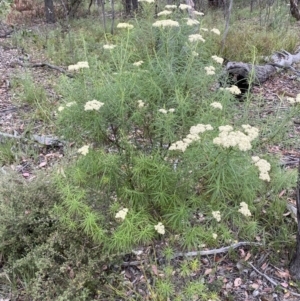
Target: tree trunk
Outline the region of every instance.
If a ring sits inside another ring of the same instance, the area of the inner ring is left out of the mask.
[[[290,0],[290,9],[291,15],[299,21],[300,19],[300,8],[299,3],[300,1],[298,0]]]
[[[297,213],[297,223],[298,223],[296,239],[297,239],[296,252],[290,264],[290,272],[294,279],[296,280],[300,280],[300,161],[299,159],[298,168],[298,180],[296,193]]]
[[[55,21],[55,14],[53,0],[44,0],[45,14],[46,18],[46,22],[49,23],[55,23],[56,19]]]

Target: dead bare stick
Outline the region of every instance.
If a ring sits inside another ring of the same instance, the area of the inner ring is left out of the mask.
[[[254,265],[249,262],[247,263],[259,274],[265,278],[271,283],[276,286],[283,287],[281,288],[285,290],[284,291],[291,294],[292,295],[300,297],[300,294],[292,292],[293,291],[288,290],[284,287],[281,286],[280,283],[278,283],[270,277],[263,273],[258,270]]]
[[[253,245],[259,246],[263,245],[261,243],[251,242],[239,242],[229,246],[220,248],[219,249],[215,249],[204,251],[196,251],[184,253],[180,252],[181,253],[175,253],[172,259],[179,257],[190,257],[197,256],[214,255],[227,252],[232,249],[235,249],[242,246]]]
[[[73,79],[74,76],[66,72],[67,71],[62,68],[57,66],[55,66],[46,62],[42,63],[36,63],[31,65],[31,67],[45,67],[45,66],[49,68],[53,69],[65,74],[69,77],[72,77]]]

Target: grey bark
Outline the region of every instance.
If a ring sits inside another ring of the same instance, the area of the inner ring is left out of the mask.
[[[284,51],[278,52],[271,56],[271,62],[264,65],[256,65],[240,62],[228,62],[225,69],[228,75],[233,78],[246,79],[249,84],[255,84],[259,85],[267,80],[280,68],[287,68],[292,70],[299,74],[299,72],[292,67],[292,64],[300,61],[300,51],[295,54],[290,54],[289,52],[282,50]]]
[[[46,20],[47,23],[55,23],[56,20],[55,15],[53,0],[44,0],[44,4]]]

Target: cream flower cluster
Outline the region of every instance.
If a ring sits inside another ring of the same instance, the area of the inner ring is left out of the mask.
[[[212,234],[212,235],[214,239],[217,239],[218,235],[215,233]]]
[[[220,33],[219,29],[215,28],[214,28],[210,30],[212,31],[210,32],[216,33],[214,34],[220,35]]]
[[[184,10],[192,9],[192,6],[185,4],[180,4],[179,7],[179,9]]]
[[[128,212],[128,209],[126,208],[124,208],[122,209],[116,213],[115,218],[118,219],[124,220]]]
[[[133,65],[138,67],[139,66],[140,66],[145,62],[141,60],[141,61],[134,62]]]
[[[220,222],[221,220],[221,216],[220,211],[212,211],[212,215],[214,219],[216,219],[217,222]]]
[[[103,48],[107,50],[111,50],[115,48],[116,46],[117,45],[109,44],[105,44],[107,45],[103,45]]]
[[[66,104],[66,107],[70,107],[77,104],[76,103],[75,101],[72,102],[70,102]],[[59,106],[58,109],[59,112],[63,111],[65,108],[63,106]]]
[[[251,141],[255,139],[258,135],[258,129],[250,126],[251,125],[244,125],[241,127],[243,127],[245,131],[248,135],[240,131],[233,131],[233,128],[230,126],[223,126],[219,127],[219,136],[213,139],[213,143],[219,145],[220,145],[226,148],[233,147],[237,146],[241,151],[246,151],[251,149],[252,148],[251,143]]]
[[[241,202],[240,205],[240,209],[237,211],[239,212],[243,214],[243,215],[247,217],[252,215],[251,214],[251,213],[248,207],[248,204],[244,202]]]
[[[297,94],[296,98],[291,97],[287,97],[287,100],[290,101],[288,102],[292,104],[299,103],[300,103],[300,93],[298,94]]]
[[[221,64],[223,64],[224,60],[224,59],[215,55],[213,55],[212,58],[214,60],[218,63]]]
[[[160,234],[164,235],[165,233],[165,229],[164,225],[160,222],[158,224],[154,226],[155,230]]]
[[[214,75],[215,73],[215,67],[211,66],[206,67],[204,68],[206,71],[207,75]]]
[[[205,42],[205,39],[201,36],[203,35],[197,34],[191,34],[190,36],[189,34],[188,40],[193,43],[193,42],[197,42],[200,41]]]
[[[88,62],[84,61],[81,61],[74,65],[69,65],[68,67],[68,71],[74,71],[84,68],[89,68]]]
[[[135,27],[131,24],[127,23],[119,23],[117,26],[117,28],[120,28],[131,29]]]
[[[136,101],[138,102],[138,107],[141,108],[145,106],[145,103],[141,100]]]
[[[161,108],[163,109],[159,109],[158,111],[164,114],[167,114],[168,112],[172,113],[176,110],[173,108],[172,108],[168,110]]]
[[[176,9],[177,7],[177,5],[165,5],[165,8],[168,9]]]
[[[83,146],[77,150],[77,152],[85,156],[86,155],[88,154],[89,150],[89,145],[85,145]]]
[[[189,26],[198,25],[200,24],[200,22],[196,20],[192,19],[188,19],[186,24]]]
[[[151,25],[154,27],[164,27],[162,28],[169,27],[179,27],[179,23],[176,21],[174,21],[169,19],[167,20],[161,20],[157,21]]]
[[[223,108],[221,103],[219,102],[214,102],[209,105],[212,106],[212,107],[215,108],[222,110],[222,108]]]
[[[163,16],[172,14],[172,11],[166,10],[164,10],[160,12],[156,15],[159,16]]]
[[[155,0],[138,0],[138,2],[145,2],[150,4],[155,2]]]
[[[87,111],[95,110],[97,111],[105,104],[101,102],[96,100],[93,100],[91,101],[86,102],[85,107],[84,105],[84,110]]]
[[[259,180],[260,179],[264,181],[270,182],[270,177],[268,172],[270,171],[271,167],[270,163],[263,159],[257,156],[253,156],[252,159],[253,163],[254,161],[255,166],[257,166],[260,172]]]
[[[199,56],[199,53],[195,52],[197,51],[192,51],[192,56],[196,57]]]
[[[195,15],[202,16],[205,14],[203,12],[193,11],[192,13]]]
[[[184,152],[189,145],[195,141],[201,140],[200,139],[199,134],[209,130],[213,130],[213,127],[209,124],[205,125],[203,124],[199,124],[195,126],[193,126],[190,128],[190,132],[186,137],[181,140],[177,141],[170,146],[169,149],[170,150],[179,150],[183,152]]]
[[[220,88],[220,90],[226,90],[230,92],[230,93],[234,95],[238,95],[241,94],[241,90],[235,85],[230,86],[232,87],[227,87],[224,89],[225,88]]]

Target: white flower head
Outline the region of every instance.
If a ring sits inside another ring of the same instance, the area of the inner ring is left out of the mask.
[[[119,23],[117,26],[117,28],[120,28],[131,29],[135,27],[131,24],[127,23]]]
[[[76,64],[81,68],[89,68],[89,65],[87,61],[81,61]]]
[[[177,5],[165,5],[165,8],[168,9],[176,9],[177,7]]]
[[[63,106],[59,106],[58,109],[59,113],[60,112],[64,110],[64,107]]]
[[[111,50],[115,48],[116,46],[117,45],[107,44],[102,46],[104,47],[103,48],[107,50]]]
[[[241,151],[246,151],[251,149],[252,147],[250,142],[252,141],[250,137],[240,131],[232,131],[232,127],[230,126],[222,126],[224,127],[219,127],[220,133],[219,131],[219,136],[213,139],[214,144],[222,146],[226,148],[233,147],[237,146]]]
[[[179,23],[176,21],[171,20],[167,19],[169,20],[161,20],[157,21],[151,25],[154,27],[164,27],[162,28],[169,27],[179,27]]]
[[[115,218],[118,219],[124,220],[128,212],[128,209],[126,208],[124,208],[122,209],[116,213]]]
[[[168,111],[171,113],[175,112],[175,109],[174,108],[170,108]]]
[[[215,28],[214,28],[210,30],[212,31],[210,32],[216,33],[214,34],[220,35],[220,33],[219,29]]]
[[[189,34],[188,40],[193,43],[193,42],[197,42],[200,41],[205,42],[205,39],[201,36],[203,35],[197,34],[191,34],[190,36]]]
[[[296,103],[296,99],[292,97],[288,97],[286,98],[289,103],[291,104],[295,104]]]
[[[192,56],[196,57],[199,56],[199,53],[195,52],[197,51],[192,51]]]
[[[158,111],[164,114],[167,114],[168,111],[162,108],[163,109],[159,109]]]
[[[255,127],[253,127],[247,124],[248,125],[242,125],[242,126],[244,130],[247,134],[250,140],[251,141],[258,137],[259,133],[259,129]]]
[[[140,66],[144,63],[141,59],[141,61],[134,62],[133,65],[138,67],[139,66]]]
[[[216,219],[217,222],[220,222],[221,220],[221,216],[220,211],[212,211],[212,215],[214,219]]]
[[[150,4],[155,2],[155,0],[138,0],[138,2],[145,2]]]
[[[138,107],[140,108],[144,107],[145,103],[141,100],[136,101],[138,102]]]
[[[164,225],[160,222],[158,224],[154,226],[155,230],[160,234],[164,235],[165,233],[165,229]]]
[[[209,75],[214,75],[215,73],[215,68],[213,66],[209,66],[204,68],[206,70],[206,74]]]
[[[252,161],[256,167],[258,167],[260,173],[259,178],[260,179],[264,181],[270,182],[270,177],[268,172],[271,170],[271,164],[265,160],[260,158],[261,157],[256,156],[252,156]]]
[[[200,24],[200,22],[196,20],[192,19],[188,19],[186,24],[189,26],[198,25]]]
[[[160,12],[156,15],[159,16],[164,16],[172,14],[172,11],[166,10],[164,10]]]
[[[84,61],[81,61],[74,65],[69,65],[68,67],[68,71],[74,71],[84,68],[89,68],[88,62]]]
[[[77,150],[77,152],[85,156],[88,154],[89,150],[89,145],[85,145],[83,146]]]
[[[75,65],[69,65],[68,67],[68,71],[75,71],[80,69],[80,68],[77,64]]]
[[[217,239],[218,235],[215,233],[212,234],[212,235],[214,239]]]
[[[207,32],[209,30],[206,28],[200,28],[200,30]]]
[[[215,55],[213,55],[212,58],[214,60],[218,63],[221,64],[223,64],[224,60],[224,59]]]
[[[296,102],[299,103],[300,103],[300,93],[296,95]]]
[[[230,86],[232,87],[226,87],[225,90],[226,90],[233,94],[233,95],[237,95],[241,94],[241,90],[235,85]]]
[[[222,110],[223,108],[221,103],[219,102],[214,102],[209,105],[212,106],[214,108]]]
[[[184,10],[192,9],[192,6],[185,4],[180,4],[179,7],[179,9]]]
[[[243,215],[247,217],[252,215],[251,214],[251,213],[248,207],[248,204],[244,202],[241,202],[240,205],[240,209],[237,211],[239,212],[243,214]]]
[[[194,10],[193,13],[195,15],[202,16],[205,14],[203,12],[199,12]]]
[[[178,150],[184,152],[185,152],[185,151],[187,148],[189,144],[190,143],[188,143],[180,140],[172,144],[169,148],[169,150]]]
[[[101,102],[96,100],[93,100],[91,101],[86,102],[85,107],[84,105],[84,110],[87,111],[95,110],[97,111],[105,104]]]

